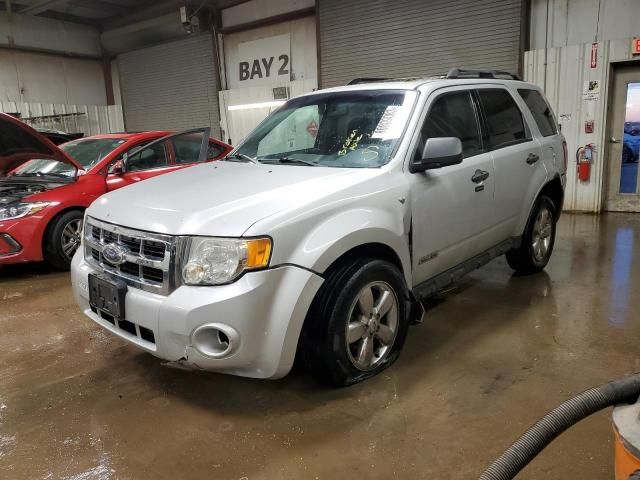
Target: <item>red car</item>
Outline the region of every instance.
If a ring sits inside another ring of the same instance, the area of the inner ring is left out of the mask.
[[[80,241],[84,209],[102,194],[145,179],[203,162],[221,159],[230,152],[232,147],[209,137],[210,128],[191,130],[174,134],[167,132],[152,132],[99,135],[75,140],[56,147],[53,143],[25,124],[0,112],[0,265],[44,260],[56,268],[67,269]]]

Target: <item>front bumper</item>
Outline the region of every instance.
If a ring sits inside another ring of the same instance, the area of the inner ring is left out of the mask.
[[[128,331],[116,326],[91,309],[89,304],[88,273],[100,273],[85,261],[80,250],[73,259],[71,273],[74,296],[84,314],[99,325],[144,350],[162,359],[201,369],[257,378],[278,378],[287,374],[293,365],[299,334],[310,304],[323,281],[322,277],[304,269],[293,266],[285,266],[246,274],[233,284],[211,287],[181,286],[167,297],[129,287],[125,301],[126,320],[138,328],[132,329],[127,323]],[[228,354],[221,357],[203,354],[193,333],[203,326],[212,326],[232,334],[228,336],[232,346]],[[152,331],[152,336],[139,333]]]
[[[42,217],[38,215],[34,215],[13,220],[0,220],[0,236],[6,236],[11,239],[11,243],[16,243],[20,248],[16,251],[12,251],[9,253],[2,253],[4,250],[0,247],[0,265],[28,262],[39,261],[43,260],[42,251],[42,227],[43,221]]]

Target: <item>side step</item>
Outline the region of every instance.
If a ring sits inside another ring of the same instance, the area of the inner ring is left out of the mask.
[[[470,259],[414,287],[412,292],[414,297],[418,300],[423,300],[432,297],[440,291],[456,282],[469,273],[483,266],[492,260],[504,254],[513,248],[518,248],[521,243],[521,238],[518,237],[509,239]]]

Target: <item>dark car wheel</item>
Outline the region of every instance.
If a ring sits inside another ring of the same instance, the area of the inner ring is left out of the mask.
[[[68,270],[72,259],[80,244],[82,230],[83,212],[78,210],[73,210],[60,215],[53,219],[51,224],[48,229],[45,239],[44,250],[45,261],[55,268],[61,270]]]
[[[634,158],[633,153],[631,148],[625,145],[623,146],[622,157],[622,163],[630,163],[634,161]]]
[[[507,252],[506,257],[509,266],[518,273],[527,274],[539,272],[547,265],[553,251],[555,241],[557,216],[555,206],[549,197],[542,195],[535,202],[519,248]]]
[[[300,342],[300,355],[311,373],[322,381],[333,386],[347,386],[372,377],[388,367],[398,358],[408,332],[409,296],[404,279],[397,267],[386,261],[370,259],[360,259],[335,267],[327,277],[323,286],[314,300],[304,326]]]

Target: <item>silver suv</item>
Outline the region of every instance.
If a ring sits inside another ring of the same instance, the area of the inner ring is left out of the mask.
[[[534,273],[544,268],[552,254],[557,222],[562,207],[567,157],[566,146],[553,114],[540,89],[503,72],[454,70],[439,78],[363,83],[314,92],[288,101],[265,120],[223,161],[198,166],[153,179],[100,197],[86,212],[83,243],[72,263],[74,294],[83,312],[96,323],[159,358],[197,368],[259,378],[280,378],[288,373],[297,355],[313,374],[332,385],[349,385],[377,374],[398,359],[411,323],[422,319],[422,300],[505,252],[510,266],[520,273]]]

